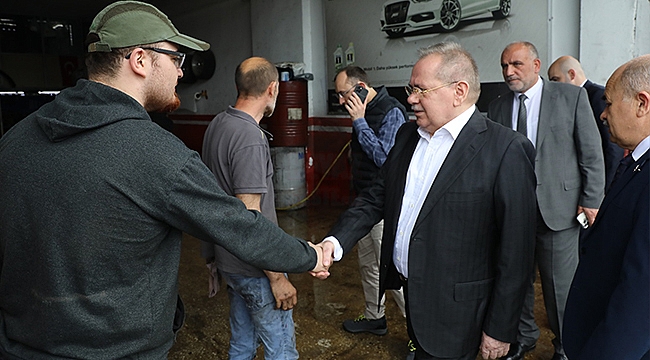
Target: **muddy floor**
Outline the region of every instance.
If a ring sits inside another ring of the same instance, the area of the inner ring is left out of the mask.
[[[389,331],[383,336],[368,334],[351,334],[344,331],[341,325],[344,320],[354,318],[363,312],[364,300],[359,277],[357,256],[355,250],[331,268],[331,277],[324,281],[314,279],[308,274],[289,274],[290,279],[298,291],[298,303],[294,310],[297,346],[301,359],[316,360],[338,359],[343,360],[384,360],[405,359],[408,339],[405,321],[391,297],[387,298],[386,313]],[[222,290],[213,298],[208,298],[207,269],[199,254],[199,240],[185,235],[180,266],[179,290],[185,304],[187,316],[185,325],[178,335],[176,343],[169,353],[169,360],[179,360],[226,359],[230,334],[228,319],[229,304],[226,292]],[[316,242],[320,241],[344,208],[318,205],[297,210],[278,212],[280,226],[292,235]],[[526,356],[526,360],[549,360],[553,357],[552,336],[545,318],[539,283],[536,283],[536,317],[542,333],[535,350]],[[263,353],[260,349],[257,359],[263,359]]]

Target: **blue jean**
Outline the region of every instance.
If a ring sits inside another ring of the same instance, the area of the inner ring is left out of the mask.
[[[222,272],[227,283],[230,302],[230,320],[231,334],[229,354],[229,360],[250,360],[255,357],[257,349],[260,343],[264,345],[264,359],[269,360],[293,360],[299,357],[296,347],[294,325],[292,317],[292,310],[286,311],[275,308],[275,301],[268,278],[264,277],[257,278]]]

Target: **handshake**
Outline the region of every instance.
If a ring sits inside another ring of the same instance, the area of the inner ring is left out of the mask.
[[[315,244],[308,242],[311,247],[316,251],[317,255],[317,264],[310,272],[311,275],[322,280],[326,279],[330,274],[328,270],[334,260],[334,252],[335,248],[333,243],[329,241],[322,241],[321,243]]]

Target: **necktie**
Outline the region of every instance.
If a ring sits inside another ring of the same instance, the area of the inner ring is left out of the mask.
[[[626,156],[620,161],[618,166],[611,184],[610,183],[610,188],[615,182],[625,171],[630,165],[634,163],[634,160],[631,154],[631,153]]]
[[[517,122],[517,131],[521,133],[526,136],[527,136],[527,111],[525,103],[526,98],[528,97],[524,94],[520,94],[519,97],[520,102],[519,106]]]

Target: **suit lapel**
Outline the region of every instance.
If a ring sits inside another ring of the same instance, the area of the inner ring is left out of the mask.
[[[645,166],[648,166],[650,149],[638,160],[628,167],[612,185],[608,192],[599,209],[599,214],[606,211],[607,207],[611,204],[612,200],[617,197],[617,196],[635,176],[637,176]]]
[[[406,183],[406,179],[409,166],[414,152],[420,139],[420,136],[417,130],[417,126],[415,126],[414,131],[412,131],[406,144],[398,165],[397,166],[397,173],[398,177],[397,184],[401,184],[398,198],[402,200],[404,193],[404,188]]]
[[[393,214],[393,223],[397,224],[401,210],[402,200],[404,195],[404,191],[408,169],[415,149],[419,141],[420,137],[417,131],[418,126],[415,123],[411,124],[407,124],[404,126],[411,126],[414,128],[410,132],[399,157],[398,158],[398,162],[394,169],[396,178],[395,182],[397,190],[391,198],[385,203],[397,210],[392,212]]]
[[[454,182],[462,173],[483,146],[486,140],[483,133],[487,130],[486,119],[476,110],[457,138],[442,165],[431,187],[416,221],[414,231],[418,228],[422,221],[433,208]]]
[[[546,136],[551,128],[551,124],[546,124],[546,122],[552,122],[555,117],[553,115],[554,109],[554,105],[556,102],[557,92],[551,90],[552,85],[548,81],[543,83],[542,95],[538,120],[537,132],[536,149],[540,149]],[[541,123],[545,121],[545,125]]]

